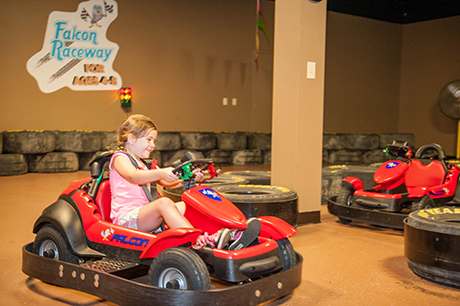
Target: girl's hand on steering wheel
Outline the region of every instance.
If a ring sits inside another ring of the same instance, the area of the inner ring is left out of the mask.
[[[206,172],[207,171],[203,171],[199,168],[197,168],[193,171],[194,175],[194,180],[197,181],[201,180],[204,175]]]

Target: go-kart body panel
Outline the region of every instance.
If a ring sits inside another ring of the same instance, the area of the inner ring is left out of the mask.
[[[188,219],[191,224],[205,232],[213,233],[223,228],[232,228],[242,230],[246,229],[247,220],[243,213],[232,203],[227,199],[208,186],[197,186],[182,193],[182,200],[187,204],[184,216]],[[202,221],[207,220],[207,222]]]
[[[378,168],[373,177],[376,184],[381,185],[382,189],[389,190],[396,188],[401,185],[404,181],[404,174],[408,168],[408,164],[402,161],[392,160],[386,162]]]
[[[262,216],[257,218],[261,223],[261,230],[260,237],[263,237],[276,240],[287,238],[294,236],[297,232],[295,228],[288,223],[283,220],[273,216]]]

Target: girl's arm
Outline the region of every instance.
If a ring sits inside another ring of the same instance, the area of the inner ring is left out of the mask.
[[[117,172],[124,178],[130,182],[141,185],[155,181],[162,180],[169,183],[176,181],[178,177],[172,173],[173,168],[170,167],[161,169],[147,170],[138,171],[133,165],[129,159],[130,158],[118,158],[121,156],[115,156],[112,165]]]

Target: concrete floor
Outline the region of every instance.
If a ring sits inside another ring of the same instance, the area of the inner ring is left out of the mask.
[[[290,295],[267,305],[438,305],[460,305],[460,290],[432,283],[416,276],[407,266],[404,254],[404,241],[403,232],[360,224],[343,225],[338,222],[336,218],[328,213],[327,208],[323,205],[321,213],[322,223],[298,227],[298,234],[291,239],[295,249],[302,254],[304,260],[301,285]],[[29,174],[18,176],[0,177],[0,203],[2,210],[0,259],[3,266],[0,279],[1,305],[89,305],[94,306],[114,304],[80,292],[47,284],[31,278],[21,272],[21,249],[23,245],[33,241],[32,225],[44,208],[55,200],[60,193],[72,180],[88,176],[86,170],[73,173],[43,174]]]

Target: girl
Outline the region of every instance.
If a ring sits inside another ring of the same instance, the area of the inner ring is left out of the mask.
[[[164,221],[171,228],[181,228],[193,227],[183,215],[185,211],[185,206],[183,202],[175,203],[169,198],[163,197],[149,201],[141,185],[153,182],[170,187],[172,182],[177,188],[182,185],[170,167],[162,169],[158,168],[149,170],[141,160],[148,158],[155,147],[155,142],[158,132],[156,126],[150,118],[142,115],[132,115],[120,126],[118,140],[119,150],[114,153],[109,166],[110,172],[109,176],[112,194],[111,217],[113,223],[148,232],[157,230]],[[223,229],[212,235],[205,233],[198,238],[195,248],[200,248],[206,245],[213,247],[222,248],[228,245],[231,235],[229,229]],[[239,233],[235,242],[243,243],[245,247],[256,238],[260,231],[260,223],[256,218],[248,224],[248,230]],[[197,181],[204,175],[200,171],[195,171]],[[129,156],[135,160],[139,167],[135,167]]]

